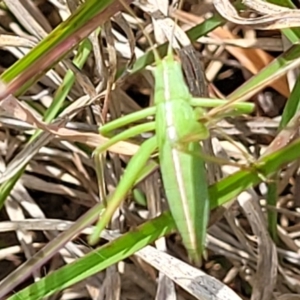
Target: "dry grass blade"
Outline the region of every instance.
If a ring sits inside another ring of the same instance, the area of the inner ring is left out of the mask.
[[[16,17],[23,26],[32,34],[38,38],[41,39],[45,38],[52,29],[46,18],[41,13],[31,1],[25,0],[21,1],[5,0],[5,3],[10,10]]]
[[[258,249],[258,258],[257,269],[253,284],[253,290],[251,300],[268,300],[272,298],[273,292],[277,282],[277,275],[278,261],[276,249],[274,242],[271,239],[267,230],[265,221],[259,205],[254,193],[249,193],[247,196],[247,192],[243,192],[238,198],[239,203],[243,209],[246,215],[252,230],[257,239]],[[250,194],[253,197],[249,197]]]
[[[117,267],[118,266],[114,265],[106,269],[106,275],[100,291],[99,290],[99,295],[97,299],[116,299],[116,300],[120,299],[121,295],[121,280],[120,275],[117,270]]]
[[[213,2],[215,7],[222,17],[234,23],[241,25],[250,26],[254,28],[271,30],[272,29],[281,29],[295,27],[300,27],[300,10],[293,9],[281,8],[281,6],[272,5],[265,2],[253,0],[246,3],[253,8],[261,14],[266,14],[262,16],[254,18],[244,18],[239,15],[229,0],[214,0]]]
[[[36,44],[37,43],[32,40],[25,37],[19,37],[7,34],[0,34],[0,43],[2,47],[23,47],[31,49],[32,48],[36,45]]]
[[[241,300],[241,298],[235,294],[232,290],[214,278],[206,274],[200,270],[193,267],[165,253],[159,251],[152,247],[147,247],[137,252],[137,255],[161,272],[165,274],[177,284],[187,291],[197,299],[202,300],[209,300],[213,299],[218,300]]]
[[[160,272],[159,275],[158,281],[159,281],[158,287],[156,295],[155,300],[171,300],[176,298],[176,292],[174,283],[169,277],[164,274]]]
[[[294,140],[299,136],[300,113],[300,112],[299,112],[295,114],[295,115],[290,121],[286,127],[278,133],[278,134],[272,142],[267,148],[263,154],[264,156],[269,154],[285,146],[290,143]]]
[[[86,75],[74,65],[71,61],[67,60],[66,59],[63,63],[65,64],[67,68],[73,72],[75,76],[78,83],[81,87],[85,93],[87,95],[91,98],[89,99],[95,99],[99,98],[97,94],[97,92],[93,84],[88,76]]]
[[[130,26],[130,25],[126,20],[124,16],[124,14],[118,13],[113,17],[113,19],[122,29],[125,33],[127,38],[129,51],[130,54],[129,59],[126,63],[126,67],[124,73],[120,78],[120,79],[124,79],[124,77],[131,68],[136,60],[136,56],[135,49],[136,46],[135,41],[135,37],[133,31]]]
[[[269,14],[285,12],[292,12],[299,13],[299,11],[297,10],[291,9],[287,7],[276,5],[265,1],[259,0],[243,0],[243,3],[247,6],[262,14]]]

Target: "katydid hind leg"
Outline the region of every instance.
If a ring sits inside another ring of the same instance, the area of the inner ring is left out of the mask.
[[[154,136],[143,143],[137,153],[133,156],[129,162],[124,174],[111,197],[107,201],[107,207],[103,211],[97,224],[95,229],[89,238],[89,243],[93,245],[99,240],[100,234],[109,222],[113,214],[119,206],[135,183],[138,179],[139,174],[154,151],[157,146],[157,142]]]

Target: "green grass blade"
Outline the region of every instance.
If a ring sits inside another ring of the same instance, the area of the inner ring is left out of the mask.
[[[295,83],[295,85],[287,102],[284,109],[280,123],[279,128],[280,130],[287,126],[289,122],[296,114],[299,111],[300,107],[300,96],[299,98],[300,92],[300,77],[298,77]]]
[[[271,82],[287,73],[290,70],[300,65],[300,45],[294,45],[287,51],[275,59],[258,73],[233,92],[232,94],[228,96],[228,100],[232,100],[237,99],[241,101],[250,99],[250,98],[264,87],[265,87]]]
[[[132,255],[136,252],[163,236],[174,230],[174,224],[171,216],[166,213],[136,228],[130,232],[125,234],[113,241],[81,258],[70,264],[65,266],[43,278],[36,283],[29,286],[18,293],[10,297],[9,300],[18,300],[22,299],[39,300],[52,295],[56,292],[60,291],[103,270],[108,267]]]
[[[218,207],[229,201],[238,195],[243,191],[257,184],[262,181],[262,177],[267,178],[274,174],[277,171],[284,165],[300,157],[300,153],[299,149],[300,145],[300,139],[297,139],[296,141],[285,147],[271,154],[264,157],[257,162],[254,167],[248,170],[242,170],[235,173],[222,180],[210,187],[210,197],[211,209]]]
[[[83,3],[78,10],[69,18],[58,26],[43,40],[23,58],[19,60],[11,67],[2,74],[1,79],[8,83],[14,80],[14,82],[19,75],[23,77],[18,79],[18,90],[16,95],[20,94],[23,92],[36,81],[56,62],[60,59],[90,33],[103,22],[105,21],[105,18],[98,18],[97,24],[95,21],[86,29],[85,24],[110,5],[113,4],[114,0],[105,0],[101,1],[95,0],[89,0]]]

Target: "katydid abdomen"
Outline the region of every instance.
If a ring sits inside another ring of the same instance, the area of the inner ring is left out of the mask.
[[[191,259],[198,263],[200,263],[204,248],[206,228],[209,215],[209,208],[208,189],[206,179],[205,165],[200,155],[201,148],[199,141],[191,142],[179,142],[188,135],[195,133],[195,136],[204,139],[208,137],[208,132],[207,128],[196,120],[194,111],[190,104],[191,96],[184,81],[180,64],[172,59],[174,58],[170,55],[158,65],[155,72],[156,84],[155,89],[155,103],[157,107],[156,116],[156,131],[162,177],[165,190],[171,213],[187,250]],[[194,154],[199,152],[199,156]]]

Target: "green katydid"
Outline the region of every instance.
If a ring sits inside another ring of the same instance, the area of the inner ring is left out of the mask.
[[[208,187],[205,164],[201,155],[201,146],[199,142],[209,137],[209,132],[205,123],[197,121],[203,116],[203,110],[199,108],[205,104],[211,107],[229,103],[225,100],[215,100],[209,99],[209,105],[203,98],[196,99],[192,97],[184,80],[180,62],[174,60],[171,48],[169,46],[168,54],[162,61],[155,52],[156,66],[154,70],[155,86],[154,102],[155,106],[136,113],[131,114],[109,123],[100,128],[100,133],[106,135],[113,130],[135,121],[143,119],[148,116],[155,114],[155,121],[133,127],[113,137],[105,144],[97,148],[94,153],[96,158],[113,144],[120,140],[124,140],[144,132],[155,130],[156,135],[143,143],[139,152],[132,157],[120,182],[112,196],[108,199],[106,208],[101,212],[99,221],[94,232],[90,237],[89,241],[92,245],[97,241],[100,234],[110,220],[113,214],[134,184],[137,179],[142,166],[145,164],[157,147],[163,183],[172,216],[191,260],[200,265],[205,245],[206,228],[209,216],[209,208]],[[237,103],[232,107],[250,112],[253,106],[247,103]],[[199,106],[195,111],[193,106]],[[192,139],[186,138],[192,135]]]

